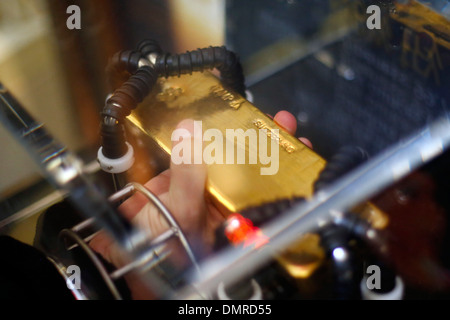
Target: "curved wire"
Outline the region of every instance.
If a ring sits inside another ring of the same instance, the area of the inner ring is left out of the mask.
[[[162,213],[164,217],[174,230],[174,234],[178,237],[186,252],[193,265],[200,275],[200,269],[194,254],[185,235],[173,216],[164,204],[160,200],[160,199],[144,186],[138,183],[134,182],[127,185],[128,186],[132,185],[134,189],[140,192],[150,200],[158,209]]]
[[[94,252],[86,243],[86,242],[73,231],[69,229],[63,229],[60,233],[60,237],[67,237],[76,242],[87,255],[90,259],[99,272],[105,283],[113,296],[117,300],[122,300],[122,297],[119,292],[106,269],[105,269],[103,264]]]

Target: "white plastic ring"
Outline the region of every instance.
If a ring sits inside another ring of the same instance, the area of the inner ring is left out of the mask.
[[[361,293],[364,300],[402,300],[404,292],[404,284],[401,278],[397,276],[396,279],[396,283],[394,289],[389,292],[383,293],[378,293],[374,291],[369,289],[367,285],[367,279],[365,276],[362,280],[360,286]]]
[[[253,295],[247,300],[262,300],[263,296],[262,290],[258,283],[253,279],[251,279],[251,283],[253,290]],[[231,300],[231,299],[228,295],[225,290],[225,286],[223,282],[220,282],[219,287],[218,285],[217,295],[220,300]]]
[[[125,155],[120,158],[116,159],[112,159],[105,157],[102,151],[103,147],[99,148],[97,156],[98,161],[103,171],[110,173],[116,174],[124,172],[130,169],[134,163],[134,151],[132,146],[127,142],[126,143],[128,149]]]

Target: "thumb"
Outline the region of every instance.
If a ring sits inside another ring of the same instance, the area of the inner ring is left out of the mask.
[[[170,207],[183,229],[189,232],[195,233],[200,232],[205,225],[206,219],[205,189],[207,173],[206,165],[203,161],[202,134],[201,122],[196,121],[190,120],[182,120],[172,135],[172,140],[173,144],[171,158],[171,177],[169,189]]]

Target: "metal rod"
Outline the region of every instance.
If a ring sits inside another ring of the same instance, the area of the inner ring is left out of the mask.
[[[126,197],[131,196],[135,191],[134,187],[132,185],[128,185],[116,192],[108,198],[109,201],[113,203],[118,202],[122,200]]]
[[[147,257],[143,257],[128,264],[116,270],[109,275],[114,280],[120,279],[127,274],[139,268],[143,271],[147,271],[151,269],[170,255],[170,252],[164,252],[160,255],[156,254],[153,250]]]
[[[110,274],[111,278],[115,280],[121,277],[137,268],[141,268],[150,261],[151,262],[150,267],[151,268],[158,263],[164,258],[168,255],[168,251],[161,256],[159,256],[154,252],[164,245],[162,244],[175,235],[173,230],[170,229],[155,238],[151,241],[149,250],[153,249],[148,256],[144,256],[140,259],[138,261],[134,261],[116,270]],[[145,268],[149,270],[149,265]]]
[[[71,228],[72,231],[75,232],[79,232],[91,226],[93,226],[95,220],[93,219],[95,218],[90,218],[85,220]]]
[[[177,235],[176,234],[173,229],[170,229],[168,230],[156,237],[152,240],[150,245],[152,246],[156,246],[159,245],[173,237]]]
[[[89,243],[92,239],[100,233],[100,231],[96,231],[98,232],[95,232],[88,236],[83,238],[83,240],[85,243]],[[69,251],[72,250],[77,247],[78,247],[78,244],[76,243],[66,249]]]

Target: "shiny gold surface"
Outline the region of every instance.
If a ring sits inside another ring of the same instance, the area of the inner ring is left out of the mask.
[[[399,22],[418,33],[426,33],[432,37],[435,43],[448,49],[450,49],[450,26],[446,18],[428,7],[416,1],[411,1],[405,4],[397,3],[395,5],[395,10],[391,12],[391,18]]]
[[[274,175],[260,175],[261,164],[209,164],[207,188],[213,199],[227,213],[238,212],[249,207],[258,206],[281,199],[312,196],[314,183],[326,163],[324,159],[303,144],[296,138],[285,132],[267,116],[242,97],[224,88],[216,77],[211,74],[193,73],[195,74],[161,80],[155,91],[128,119],[132,125],[131,129],[141,140],[150,139],[156,141],[161,148],[170,154],[172,145],[171,136],[178,123],[185,119],[201,120],[203,132],[208,129],[218,129],[226,137],[226,129],[266,129],[269,136],[277,140],[279,154],[279,171]],[[280,253],[276,259],[290,275],[299,281],[311,277],[324,261],[326,255],[320,245],[320,237],[316,234],[306,234],[285,251]],[[376,228],[384,228],[388,222],[387,216],[372,203],[359,205],[354,211],[370,222]],[[246,150],[246,158],[248,161],[248,153],[253,147],[246,141],[237,146]],[[273,129],[279,129],[279,135],[274,134]]]
[[[320,243],[320,238],[317,234],[307,233],[299,240],[291,246],[277,258],[278,261],[293,278],[302,279],[310,277],[315,270],[321,265],[325,258],[325,252]]]
[[[246,150],[246,164],[229,164],[224,160],[223,164],[208,164],[208,178],[207,189],[214,198],[230,212],[238,212],[246,208],[281,199],[296,197],[311,197],[313,190],[312,185],[325,164],[324,160],[296,138],[282,130],[267,116],[242,97],[223,88],[219,80],[214,75],[207,73],[193,73],[195,74],[161,80],[157,92],[147,99],[128,119],[143,136],[153,139],[169,154],[172,146],[171,136],[178,123],[184,119],[201,120],[203,132],[208,129],[218,129],[224,136],[223,146],[226,145],[226,129],[241,129],[245,131],[249,129],[267,129],[268,142],[272,138],[278,143],[279,163],[279,171],[273,175],[261,175],[261,167],[271,166],[261,164],[258,158],[257,164],[249,164],[249,153],[256,147],[249,144],[249,139],[242,140],[235,147]],[[206,147],[209,142],[204,142],[202,147]],[[278,135],[272,130],[279,129]],[[238,152],[236,148],[235,157]],[[239,136],[244,139],[243,135]]]
[[[353,210],[358,213],[361,217],[369,222],[373,228],[380,230],[386,228],[389,222],[389,218],[387,214],[381,210],[371,202],[368,202],[358,207]]]
[[[406,68],[410,68],[427,79],[432,78],[438,86],[442,84],[441,74],[446,67],[444,64],[445,58],[443,51],[450,49],[450,27],[447,19],[426,6],[416,1],[411,1],[406,4],[396,3],[395,8],[391,13],[391,18],[404,26],[403,31],[401,47],[402,48],[401,65]]]

